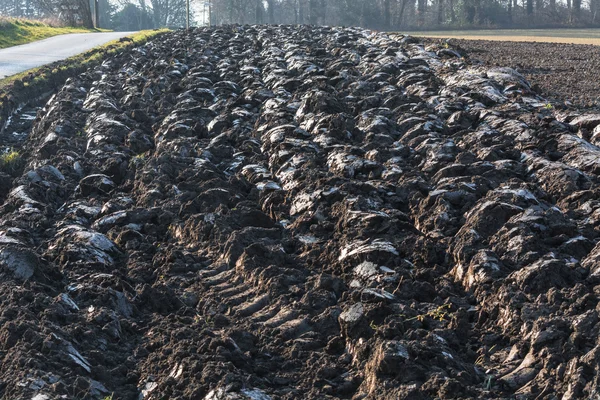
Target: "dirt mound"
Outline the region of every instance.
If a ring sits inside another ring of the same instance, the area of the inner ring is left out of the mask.
[[[598,175],[600,170],[599,117],[553,113],[516,70],[469,65],[456,50],[442,45],[421,46],[411,38],[343,28],[231,26],[171,33],[71,79],[34,118],[15,118],[2,135],[21,151],[0,177],[6,189],[0,213],[0,352],[0,389],[4,398],[41,399],[126,399],[521,398],[586,398],[598,395],[598,289],[600,282]]]

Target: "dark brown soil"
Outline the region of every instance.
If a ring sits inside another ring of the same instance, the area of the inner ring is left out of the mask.
[[[543,96],[548,98],[553,105],[560,106],[566,104],[578,108],[600,108],[600,46],[553,43],[525,42],[508,42],[473,40],[454,40],[450,42],[463,48],[473,62],[480,61],[489,66],[512,67],[525,76],[540,92]]]
[[[450,46],[420,44],[409,37],[342,28],[233,26],[173,32],[71,78],[32,119],[31,110],[21,110],[6,124],[0,142],[18,152],[0,159],[0,397],[8,399],[187,399],[220,400],[331,399],[596,399],[600,385],[600,115],[559,110],[537,95],[525,78],[513,69],[472,65]]]

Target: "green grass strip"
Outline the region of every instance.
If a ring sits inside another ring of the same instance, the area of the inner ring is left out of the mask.
[[[41,22],[23,19],[4,18],[0,17],[0,49],[24,44],[44,39],[58,35],[72,33],[83,33],[104,31],[106,30],[88,29],[81,27],[55,27]]]
[[[107,57],[143,44],[158,35],[166,33],[168,29],[152,30],[140,31],[125,38],[112,41],[81,54],[54,63],[29,70],[0,80],[0,127],[16,106],[35,98],[42,93],[50,92],[56,90],[70,77],[80,73],[86,69],[99,64]]]

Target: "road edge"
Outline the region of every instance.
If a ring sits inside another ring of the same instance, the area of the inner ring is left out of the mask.
[[[112,41],[75,56],[13,75],[0,80],[0,132],[11,114],[19,107],[37,101],[58,89],[68,78],[100,63],[108,56],[142,45],[152,39],[169,31],[165,29],[143,31]]]

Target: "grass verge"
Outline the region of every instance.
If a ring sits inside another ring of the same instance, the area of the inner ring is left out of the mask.
[[[0,49],[24,44],[48,38],[53,36],[70,33],[81,33],[101,31],[102,30],[88,29],[80,27],[55,27],[42,22],[30,20],[22,19],[4,18],[0,17]]]
[[[24,164],[24,160],[20,153],[14,149],[10,149],[0,155],[0,172],[3,172],[13,176],[22,168]]]
[[[17,106],[37,98],[43,93],[52,92],[62,85],[68,78],[100,63],[107,57],[140,45],[157,36],[166,33],[167,29],[153,30],[141,31],[128,37],[110,42],[70,58],[23,72],[0,80],[0,129],[8,117]]]

